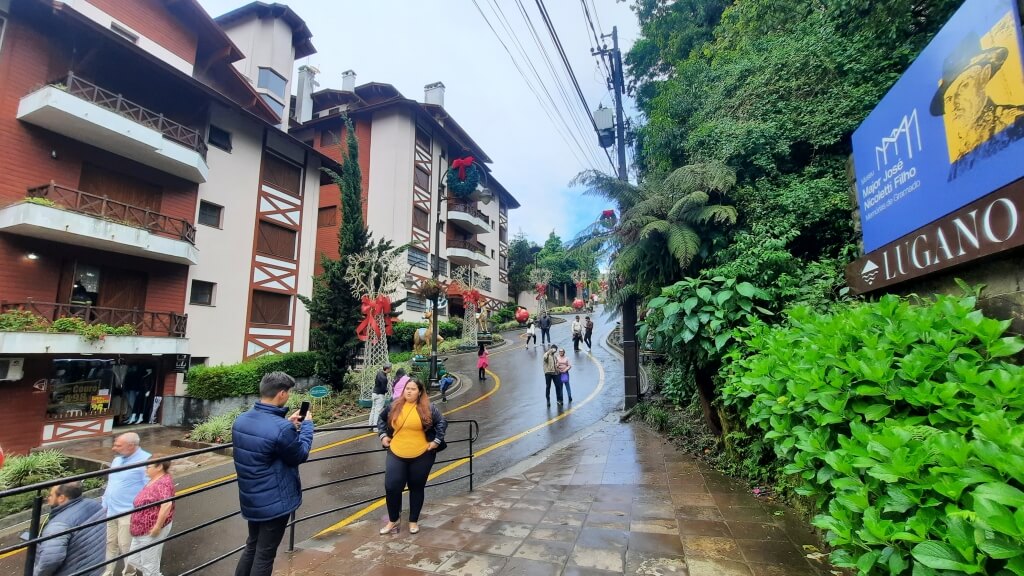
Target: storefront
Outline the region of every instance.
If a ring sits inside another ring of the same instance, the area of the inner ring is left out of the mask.
[[[21,354],[19,371],[0,381],[0,391],[5,401],[0,404],[0,444],[7,453],[24,453],[32,449],[66,441],[109,434],[119,428],[129,429],[134,425],[160,422],[160,400],[165,395],[178,393],[180,374],[188,364],[187,355],[149,352],[154,346],[184,348],[187,340],[178,338],[109,337],[102,342],[79,344],[83,340],[78,335],[8,333],[0,335],[0,348],[4,353],[0,360],[15,357],[7,353],[8,349],[33,348],[24,344],[26,338],[48,337],[50,349],[60,347],[62,340],[68,340],[78,348],[87,347],[95,352],[76,351],[68,354]]]

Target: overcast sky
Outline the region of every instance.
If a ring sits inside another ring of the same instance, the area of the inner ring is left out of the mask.
[[[441,80],[446,85],[445,108],[494,161],[491,167],[498,180],[518,199],[522,207],[509,213],[511,233],[521,231],[541,245],[552,229],[567,241],[609,206],[568,187],[568,183],[581,169],[595,167],[610,173],[612,169],[592,130],[572,87],[564,77],[564,67],[553,49],[535,0],[520,0],[546,47],[567,93],[579,114],[583,129],[577,128],[538,48],[516,0],[475,0],[531,80],[533,64],[585,152],[568,136],[557,115],[553,124],[472,0],[279,0],[291,6],[308,24],[318,53],[296,63],[318,67],[320,88],[340,88],[342,71],[355,70],[358,84],[374,81],[392,84],[407,97],[422,101],[424,85]],[[579,0],[546,0],[545,5],[590,107],[613,106],[612,97],[605,84],[604,71],[589,51],[594,40]],[[595,25],[610,35],[613,24],[618,26],[621,47],[625,53],[637,35],[637,21],[625,1],[587,0]],[[250,3],[246,0],[199,0],[213,17]],[[510,40],[502,22],[506,22],[531,60],[528,64],[515,41]],[[627,102],[627,115],[635,115],[631,102]],[[538,87],[541,98],[547,103],[547,95]]]

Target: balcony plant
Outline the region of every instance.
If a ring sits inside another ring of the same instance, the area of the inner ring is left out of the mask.
[[[442,295],[447,291],[443,283],[439,281],[431,279],[428,279],[423,281],[419,290],[420,295],[429,300]]]

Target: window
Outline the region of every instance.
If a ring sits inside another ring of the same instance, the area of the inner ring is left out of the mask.
[[[223,207],[206,201],[201,201],[200,204],[197,222],[207,226],[218,228],[222,228],[222,217]]]
[[[414,292],[407,292],[407,297],[405,305],[408,311],[417,312],[422,312],[426,310],[427,304],[424,297]]]
[[[409,265],[424,269],[428,269],[428,253],[420,249],[411,247],[408,251],[407,261]]]
[[[507,270],[507,258],[504,256],[500,256],[499,261],[499,266],[500,270]]]
[[[321,207],[318,211],[317,226],[319,228],[336,226],[337,224],[338,206]]]
[[[116,22],[112,22],[110,25],[111,30],[118,34],[120,36],[128,40],[133,43],[138,43],[139,36],[124,26]]]
[[[287,79],[282,76],[270,68],[260,67],[258,75],[257,87],[268,91],[277,97],[277,100],[284,100],[286,95]],[[283,104],[281,108],[283,112]]]
[[[266,221],[260,221],[259,226],[256,252],[282,258],[295,259],[295,248],[297,236],[296,231],[272,224]]]
[[[429,223],[429,213],[421,208],[419,207],[414,207],[413,214],[413,226],[416,228],[429,231],[430,230]]]
[[[265,324],[289,325],[291,304],[291,295],[281,294],[258,290],[254,290],[252,294],[250,321],[254,323]]]
[[[271,96],[267,94],[260,94],[262,98],[279,117],[283,115],[284,111],[284,104],[278,101]]]
[[[421,166],[416,166],[414,172],[414,184],[421,189],[429,191],[430,189],[430,173]]]
[[[231,133],[228,131],[211,124],[209,128],[208,141],[209,144],[231,153],[232,148],[231,139]]]
[[[489,256],[493,259],[495,256],[495,250],[492,249],[491,252],[491,256]]]
[[[508,236],[507,229],[506,227],[503,227],[499,228],[499,241],[507,244],[508,240]]]
[[[423,128],[417,127],[415,137],[416,142],[416,146],[417,146],[426,151],[430,151],[431,147],[430,136]]]
[[[190,304],[199,305],[210,306],[214,305],[215,288],[217,284],[209,282],[197,280],[193,280],[191,286]]]
[[[262,181],[276,190],[283,191],[298,197],[302,195],[302,168],[273,154],[265,153],[263,157]]]

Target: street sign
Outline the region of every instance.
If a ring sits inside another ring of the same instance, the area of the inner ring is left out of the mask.
[[[330,390],[327,386],[321,385],[312,387],[309,391],[309,395],[314,398],[324,398],[330,394]]]
[[[444,296],[439,296],[437,304],[437,308],[440,310],[446,309],[448,305],[448,301],[446,297]]]
[[[186,354],[176,354],[174,373],[187,373],[190,366],[190,355]]]

